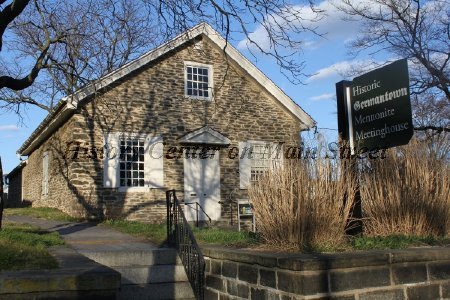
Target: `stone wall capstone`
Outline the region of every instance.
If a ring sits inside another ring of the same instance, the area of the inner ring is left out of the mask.
[[[205,299],[212,300],[220,299],[285,300],[310,299],[340,299],[365,300],[384,299],[413,300],[450,299],[450,251],[448,247],[436,248],[419,248],[403,250],[387,250],[329,254],[298,254],[257,252],[249,250],[238,250],[204,246],[202,250],[206,260],[206,278]]]

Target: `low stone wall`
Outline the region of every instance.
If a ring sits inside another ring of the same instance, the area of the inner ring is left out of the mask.
[[[206,284],[205,299],[251,299],[258,300],[271,299],[282,300],[315,299],[363,300],[376,299],[403,299],[407,300],[420,299],[450,299],[450,248],[420,248],[404,250],[374,251],[331,254],[291,254],[269,253],[245,250],[227,250],[211,247],[204,247],[203,251],[206,261]]]
[[[79,254],[70,248],[62,247],[55,247],[50,250],[51,254],[55,256],[59,263],[60,269],[42,270],[4,271],[0,271],[0,300],[11,300],[18,299],[22,300],[33,299],[70,299],[97,300],[116,299],[120,287],[121,275],[116,271],[95,262]]]

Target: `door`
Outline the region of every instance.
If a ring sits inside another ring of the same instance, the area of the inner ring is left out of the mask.
[[[188,221],[196,221],[198,209],[198,220],[209,220],[208,216],[213,220],[219,220],[221,214],[220,195],[220,176],[219,153],[218,151],[211,150],[201,153],[202,150],[195,150],[191,149],[185,149],[184,158],[184,188],[185,210],[185,216]]]

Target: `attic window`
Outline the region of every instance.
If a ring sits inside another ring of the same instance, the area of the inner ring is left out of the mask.
[[[190,98],[207,99],[211,99],[212,77],[212,66],[195,63],[191,63],[185,62],[185,95]]]

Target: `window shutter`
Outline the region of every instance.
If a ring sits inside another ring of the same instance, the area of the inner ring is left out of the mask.
[[[145,185],[151,188],[160,188],[164,187],[164,174],[163,163],[164,149],[163,140],[161,136],[153,137],[150,136],[146,138],[145,146],[145,156],[144,171]]]
[[[271,150],[271,167],[275,169],[275,168],[279,168],[282,167],[283,161],[283,155],[284,155],[283,151],[284,149],[283,144],[279,143],[272,143],[270,144]]]
[[[114,188],[119,187],[119,182],[118,178],[119,172],[119,157],[120,153],[119,140],[119,133],[110,133],[105,136],[104,141],[105,139],[104,152],[104,187],[110,188]]]
[[[48,172],[49,160],[49,156],[48,152],[44,152],[43,157],[43,168],[42,187],[42,195],[48,195],[49,185],[49,176]]]
[[[239,142],[239,164],[240,184],[240,188],[243,189],[247,189],[250,183],[251,171],[251,158],[249,158],[249,156],[251,152],[251,144],[248,142]]]

